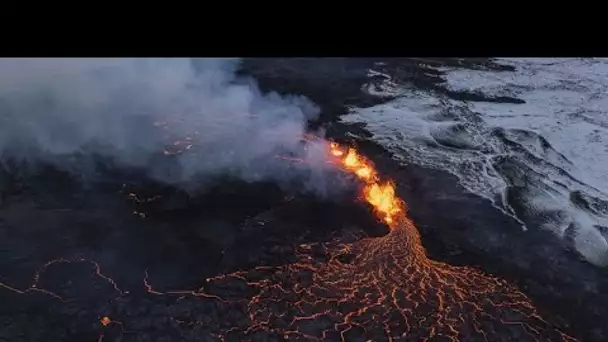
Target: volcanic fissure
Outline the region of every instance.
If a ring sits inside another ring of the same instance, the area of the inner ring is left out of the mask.
[[[41,294],[67,305],[74,303],[69,286],[59,286],[45,279],[44,275],[63,264],[84,268],[98,288],[103,287],[114,295],[107,302],[131,305],[161,297],[168,305],[153,315],[169,319],[173,327],[180,330],[181,338],[196,336],[225,341],[239,341],[252,339],[335,340],[369,340],[380,341],[417,340],[480,340],[491,341],[496,334],[510,336],[516,340],[575,340],[542,317],[529,299],[515,287],[502,280],[485,274],[474,268],[453,266],[428,259],[416,227],[408,217],[406,204],[399,198],[393,182],[383,179],[371,161],[361,155],[356,149],[307,135],[304,140],[322,143],[326,150],[327,162],[337,166],[343,172],[352,175],[361,185],[360,198],[370,206],[373,212],[389,229],[385,235],[376,237],[334,235],[330,241],[301,243],[292,248],[295,259],[281,265],[260,265],[208,277],[199,289],[177,289],[161,288],[152,281],[153,274],[145,269],[140,286],[144,292],[128,291],[104,272],[102,263],[82,258],[50,260],[36,271],[29,287],[21,289],[8,283],[0,283],[2,290],[25,295]],[[106,342],[137,336],[142,328],[130,322],[128,317],[112,311],[112,303],[98,307],[97,328],[97,342]],[[179,310],[173,303],[193,303],[196,311]],[[128,197],[140,204],[157,198],[143,199],[131,192]],[[277,156],[288,162],[304,162],[295,157]],[[136,216],[146,219],[146,212],[135,211]],[[259,218],[253,225],[265,225]],[[183,149],[190,150],[191,144],[185,144]],[[179,152],[171,151],[164,153],[169,156]]]

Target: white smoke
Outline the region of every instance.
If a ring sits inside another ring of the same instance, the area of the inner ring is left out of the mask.
[[[300,139],[305,132],[307,120],[314,119],[319,113],[319,109],[307,99],[297,96],[282,97],[275,93],[262,94],[254,81],[234,76],[239,60],[232,59],[0,59],[0,152],[6,157],[53,161],[59,156],[94,153],[112,157],[116,163],[125,166],[150,167],[151,156],[157,155],[170,140],[190,136],[193,149],[174,158],[173,163],[177,162],[179,171],[169,173],[156,170],[152,174],[167,181],[182,182],[197,176],[228,174],[248,180],[262,180],[289,181],[291,177],[301,176],[303,172],[288,173],[287,162],[274,158],[278,150],[287,153],[299,152],[306,162],[300,166],[308,169],[308,186],[323,188],[320,173],[327,165],[320,156],[324,152],[319,146],[303,150]],[[164,122],[168,125],[163,129],[157,126]]]

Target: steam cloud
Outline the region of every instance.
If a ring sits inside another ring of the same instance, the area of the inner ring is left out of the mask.
[[[266,180],[288,183],[305,176],[304,187],[322,193],[327,191],[325,172],[327,168],[322,143],[310,144],[304,151],[300,140],[306,129],[306,122],[319,114],[319,109],[306,98],[295,96],[282,97],[275,93],[262,94],[253,80],[235,77],[238,59],[0,59],[0,151],[4,157],[16,158],[65,164],[65,156],[98,154],[111,157],[118,165],[147,168],[152,176],[167,182],[183,183],[196,178],[227,174],[249,181]],[[155,157],[171,140],[191,136],[195,148],[172,159],[172,168],[161,168]],[[273,157],[279,151],[298,154],[307,161],[296,173],[289,164]],[[164,129],[154,126],[154,122],[168,122]]]

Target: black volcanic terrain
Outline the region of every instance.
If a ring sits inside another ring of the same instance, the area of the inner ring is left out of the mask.
[[[245,59],[239,72],[255,77],[263,91],[306,95],[322,108],[320,120],[309,123],[312,130],[323,126],[329,139],[354,146],[374,163],[381,174],[395,181],[398,193],[407,205],[409,221],[402,223],[403,229],[390,231],[358,197],[358,190],[329,199],[287,190],[271,183],[249,183],[225,178],[189,192],[150,180],[136,170],[114,169],[106,164],[95,179],[80,180],[50,166],[4,163],[0,183],[0,341],[302,341],[318,340],[331,341],[605,341],[608,337],[606,324],[608,282],[606,272],[589,264],[567,249],[550,233],[533,230],[523,232],[518,223],[491,206],[490,202],[465,191],[454,176],[414,165],[400,166],[380,147],[366,140],[365,126],[340,124],[339,118],[351,106],[366,107],[390,100],[366,94],[360,88],[375,81],[366,75],[370,67],[383,70],[397,82],[442,92],[461,100],[519,102],[513,98],[486,98],[477,94],[450,92],[442,88],[442,74],[427,65],[500,70],[506,68],[484,59]]]

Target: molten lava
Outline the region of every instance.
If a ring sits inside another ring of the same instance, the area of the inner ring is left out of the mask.
[[[64,293],[61,287],[42,289],[49,272],[72,263],[90,264],[89,273],[104,283],[112,298],[94,317],[102,317],[98,341],[109,342],[110,327],[117,327],[119,339],[128,334],[141,335],[141,340],[160,340],[156,334],[179,329],[180,336],[193,336],[198,340],[227,341],[272,340],[317,341],[349,341],[353,340],[396,341],[576,341],[551,322],[542,317],[528,297],[506,281],[488,275],[475,268],[448,265],[428,258],[415,225],[406,215],[406,205],[397,195],[394,182],[381,179],[372,162],[362,156],[354,149],[330,143],[327,158],[336,166],[358,178],[363,186],[361,197],[372,206],[376,215],[391,228],[385,236],[352,238],[352,232],[342,232],[328,241],[299,244],[290,249],[295,255],[295,261],[274,266],[263,265],[210,277],[197,289],[161,289],[153,286],[147,270],[142,270],[141,285],[128,291],[121,289],[113,279],[102,273],[98,263],[83,259],[70,260],[60,259],[50,261],[37,270],[29,287],[22,289],[0,282],[0,288],[20,295],[42,293],[68,305],[77,293]],[[253,229],[266,230],[272,223],[265,224],[253,219],[248,223]],[[130,192],[129,197],[136,203],[147,201]],[[274,223],[276,229],[283,228],[280,221]],[[79,312],[68,307],[68,312]],[[291,162],[288,157],[278,156]],[[150,320],[155,324],[152,330]]]
[[[349,148],[346,153],[343,148],[336,143],[330,143],[330,151],[333,156],[338,158],[339,164],[347,170],[355,174],[365,184],[363,192],[363,196],[368,203],[372,205],[376,212],[382,219],[386,223],[392,228],[392,225],[395,221],[395,216],[404,212],[405,203],[396,196],[395,187],[392,182],[388,182],[380,183],[373,163],[360,155],[354,148]]]
[[[110,318],[106,316],[105,316],[101,318],[100,321],[103,326],[107,326],[112,322]]]

